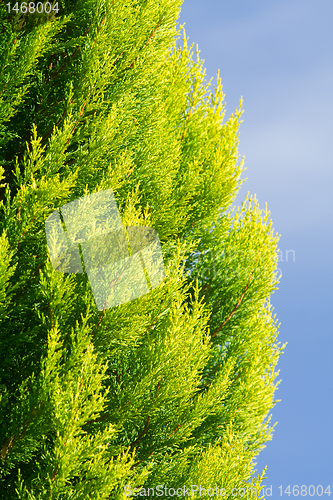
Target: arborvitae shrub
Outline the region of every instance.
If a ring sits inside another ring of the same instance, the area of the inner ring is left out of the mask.
[[[0,282],[1,499],[122,499],[135,488],[164,488],[225,488],[225,498],[240,498],[239,488],[252,486],[259,498],[263,473],[256,475],[254,459],[273,434],[268,415],[274,403],[276,364],[282,349],[276,341],[278,332],[269,299],[277,284],[277,242],[267,208],[260,210],[256,199],[248,196],[239,211],[230,210],[242,181],[243,164],[237,152],[241,107],[225,121],[220,77],[213,89],[206,79],[198,51],[195,58],[177,24],[181,0],[75,0],[58,2],[58,13],[15,13],[15,3],[1,3],[0,52],[0,163],[1,167]],[[124,226],[147,226],[157,230],[164,258],[165,278],[159,286],[137,299],[101,311],[97,310],[87,274],[58,273],[51,265],[44,224],[54,210],[74,200],[107,189],[113,190]]]

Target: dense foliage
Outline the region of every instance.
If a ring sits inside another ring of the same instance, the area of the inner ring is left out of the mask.
[[[263,474],[256,476],[254,458],[273,434],[268,415],[274,403],[276,364],[282,349],[276,341],[278,332],[269,299],[277,284],[277,242],[267,208],[261,211],[255,197],[247,197],[239,211],[230,210],[240,186],[243,167],[237,152],[241,107],[225,121],[221,78],[212,91],[197,50],[195,60],[177,23],[181,0],[76,0],[59,2],[59,12],[20,14],[0,3],[0,174],[1,180],[0,245],[0,401],[1,454],[0,499],[124,499],[136,486],[142,495],[159,485],[174,489],[198,485],[204,488],[225,488],[227,498],[238,498],[230,490],[251,485],[259,498]],[[64,274],[52,269],[45,234],[45,220],[57,208],[82,196],[112,188],[125,226],[148,226],[157,229],[164,257],[165,278],[159,286],[141,298],[98,312],[86,274]]]

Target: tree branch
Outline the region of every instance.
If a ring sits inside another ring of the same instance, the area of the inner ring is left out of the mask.
[[[181,425],[182,424],[178,424],[175,429],[170,433],[168,437],[171,437],[172,435],[173,434],[178,430]]]
[[[18,437],[15,437],[15,433],[6,441],[1,450],[0,455],[2,459],[4,459],[15,442],[19,441],[23,436],[27,430],[31,422],[33,415],[34,417],[37,413],[38,412],[37,408],[33,409],[21,432]],[[41,402],[39,409],[45,402],[45,401]]]
[[[137,439],[133,442],[131,446],[133,447],[139,442],[146,432],[148,428],[149,423],[151,418],[149,415],[148,418],[146,422],[145,426],[143,430]]]
[[[159,21],[153,32],[151,34],[145,44],[146,47],[150,41],[155,35],[157,30],[161,23],[161,21]],[[126,69],[133,68],[134,65],[139,56],[139,54],[130,65],[125,68]]]
[[[150,415],[149,415],[144,428],[140,435],[138,437],[132,444],[131,446],[133,447],[140,441],[147,431],[151,417]],[[156,402],[156,400],[160,386],[160,379],[159,381],[156,390],[155,396],[154,398],[154,402]]]
[[[22,290],[16,294],[15,299],[23,293],[27,288],[30,283],[35,279],[36,275],[40,268],[41,269],[45,264],[45,263],[43,264],[38,264],[38,265],[34,272],[32,276],[28,281],[28,282]]]
[[[104,307],[101,314],[98,322],[95,328],[94,333],[95,333],[99,326],[104,315],[106,308],[107,302],[107,298],[104,305]],[[122,272],[121,275],[116,279],[118,280],[112,280],[110,284],[110,288],[111,287],[117,284],[117,283],[120,279],[123,274]]]
[[[131,467],[131,469],[136,466],[148,459],[156,450],[152,450],[154,451],[150,452],[146,458],[134,463]]]
[[[60,68],[51,78],[54,80],[75,56],[81,46],[78,45],[73,53],[69,58]],[[90,29],[92,23],[96,14],[96,11],[95,14],[92,19],[86,31],[83,36],[86,36],[88,33]],[[101,25],[104,25],[106,15],[102,21]]]
[[[55,125],[53,125],[51,129],[48,131],[46,135],[42,137],[42,142],[43,142],[50,136],[54,129],[54,127],[57,127],[61,122],[65,116],[67,111],[67,108],[65,108],[65,109],[58,121],[57,121]]]
[[[28,223],[29,225],[32,221],[33,222],[37,215],[41,210],[40,208]],[[18,253],[21,244],[21,240],[18,244],[17,249],[15,253],[12,258],[16,256]],[[21,239],[28,230],[27,228],[26,230],[21,233],[20,238]],[[19,210],[18,219],[21,224],[20,217],[20,213],[21,207],[20,205]]]
[[[251,272],[251,273],[245,288],[237,303],[231,312],[221,325],[211,334],[211,338],[215,337],[217,334],[223,327],[227,322],[234,314],[240,305],[245,294],[247,290],[251,283],[252,276],[254,271],[254,268]],[[258,257],[258,256],[257,256],[256,261],[257,263]]]
[[[192,111],[192,109],[190,109],[190,111],[185,122],[184,126],[184,130],[181,137],[181,142],[184,138],[185,134],[187,125],[188,125],[188,122],[190,118]],[[192,224],[192,225],[193,226],[195,223]]]
[[[205,284],[201,291],[205,292],[204,293],[204,299],[206,299],[207,294],[210,288],[210,285],[209,284]]]

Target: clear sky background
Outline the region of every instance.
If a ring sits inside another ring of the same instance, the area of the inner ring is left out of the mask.
[[[279,262],[282,276],[279,288],[271,297],[280,325],[279,342],[288,344],[278,364],[280,385],[274,397],[281,400],[272,411],[272,423],[278,422],[271,440],[258,456],[256,469],[260,473],[267,464],[265,484],[272,487],[272,498],[280,498],[279,486],[310,485],[327,487],[330,483],[333,496],[333,339],[332,306],[333,274],[332,270],[333,140],[333,0],[184,0],[180,20],[185,27],[189,43],[198,43],[208,79],[215,77],[219,68],[226,100],[226,118],[238,107],[240,96],[244,99],[239,151],[241,156],[245,155],[245,181],[234,204],[240,205],[247,192],[256,193],[262,208],[267,200],[275,230],[281,235],[279,246],[283,260]]]

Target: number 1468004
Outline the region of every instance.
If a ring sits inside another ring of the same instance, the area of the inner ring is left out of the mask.
[[[22,3],[17,2],[12,6],[11,2],[6,4],[8,13],[12,11],[23,14],[28,13],[45,13],[49,14],[53,12],[59,13],[58,1],[53,4],[49,2],[37,2],[39,3],[31,2],[20,2]]]

